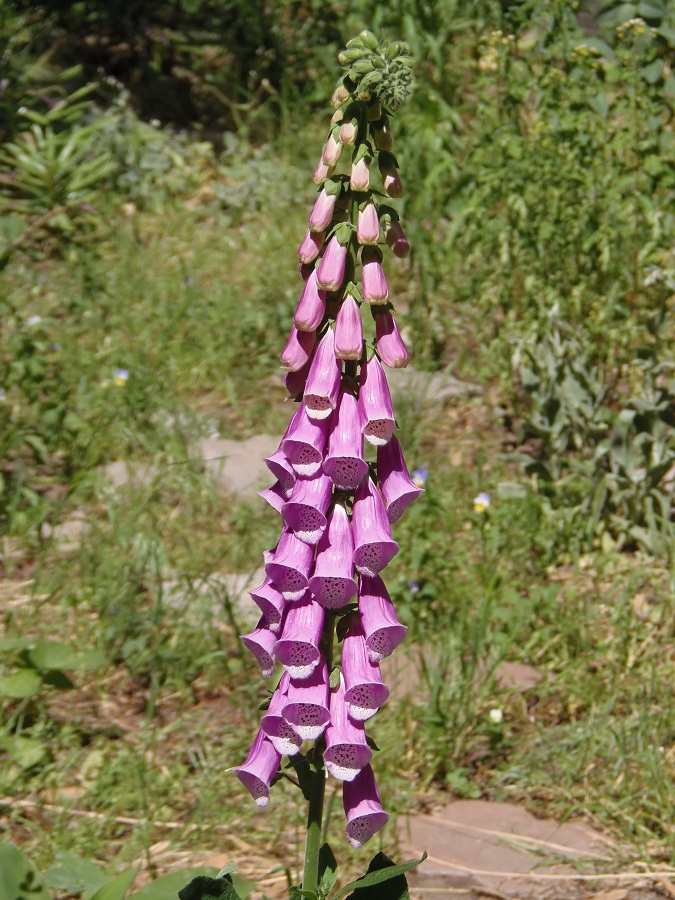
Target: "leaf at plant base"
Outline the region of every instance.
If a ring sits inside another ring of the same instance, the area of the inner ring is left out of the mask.
[[[334,885],[337,877],[337,863],[332,850],[328,843],[324,843],[320,848],[319,857],[319,898],[325,898]]]
[[[44,669],[84,669],[89,670],[103,667],[106,663],[105,657],[97,651],[76,651],[69,645],[61,642],[44,640],[46,641],[38,641],[28,652],[28,658],[34,667]]]
[[[230,874],[218,879],[200,874],[178,891],[179,900],[241,900],[232,882]]]
[[[46,883],[50,888],[71,894],[83,894],[88,898],[108,880],[106,874],[91,861],[77,856],[67,851],[57,851],[54,863],[45,874]]]
[[[17,847],[9,843],[0,843],[0,900],[17,900],[25,898],[32,900],[51,900],[51,895],[44,881],[32,864]]]
[[[338,900],[350,891],[354,891],[349,896],[348,900],[394,900],[408,900],[409,896],[407,884],[404,873],[419,865],[428,857],[425,851],[421,858],[397,865],[383,853],[379,853],[371,860],[366,874],[360,878],[344,887],[335,895],[334,900]]]
[[[196,879],[201,877],[213,880],[218,870],[214,867],[203,866],[175,871],[156,879],[143,887],[132,895],[133,900],[167,900],[174,897]],[[238,896],[235,891],[234,896]]]
[[[29,769],[38,764],[44,759],[48,751],[47,745],[42,741],[17,735],[8,735],[0,738],[0,749],[6,753],[12,763],[25,770]]]
[[[138,871],[138,867],[122,873],[99,887],[91,897],[90,900],[124,900],[125,897]]]
[[[0,678],[0,697],[15,699],[24,699],[32,697],[38,692],[41,684],[41,680],[38,674],[32,669],[23,669],[16,673],[8,675]]]

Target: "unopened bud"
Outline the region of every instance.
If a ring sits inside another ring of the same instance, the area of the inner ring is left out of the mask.
[[[339,134],[339,137],[342,144],[353,145],[355,142],[358,130],[355,121],[342,123]]]
[[[369,202],[358,212],[357,233],[357,239],[360,245],[374,245],[378,244],[380,231],[377,209],[374,203]]]
[[[404,258],[408,256],[410,247],[399,221],[392,221],[387,226],[385,234],[385,238],[388,245],[397,258]]]
[[[341,85],[337,87],[332,96],[331,103],[333,107],[338,107],[344,104],[348,100],[350,95],[344,85]]]
[[[342,150],[342,144],[331,134],[329,137],[323,152],[323,162],[330,167],[334,167],[339,160]]]
[[[369,169],[365,158],[363,158],[352,166],[350,181],[350,186],[353,191],[363,192],[369,190],[370,180]]]
[[[392,148],[392,137],[391,132],[387,126],[383,125],[382,127],[378,128],[374,131],[374,137],[375,143],[378,149],[389,150]]]
[[[333,174],[334,166],[327,166],[322,157],[315,170],[313,176],[314,183],[320,186],[325,180]]]

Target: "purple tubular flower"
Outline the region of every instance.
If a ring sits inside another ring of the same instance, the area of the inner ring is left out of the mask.
[[[392,539],[390,525],[382,498],[371,479],[367,477],[357,490],[354,499],[352,522],[355,543],[354,562],[357,570],[360,574],[375,575],[385,568],[398,551],[398,544]]]
[[[272,633],[277,634],[281,630],[281,626],[284,610],[287,604],[280,592],[275,588],[270,579],[266,577],[263,583],[258,587],[249,592],[250,596],[260,609],[267,627]]]
[[[299,478],[296,482],[290,498],[283,506],[281,513],[285,523],[296,535],[301,540],[308,544],[316,544],[325,530],[327,522],[326,515],[332,495],[332,483],[329,477],[321,472],[309,478]]]
[[[327,419],[336,407],[339,393],[341,376],[341,364],[335,355],[335,342],[333,329],[329,327],[318,346],[307,377],[304,394],[304,405],[308,416],[312,419]]]
[[[335,354],[338,359],[347,360],[359,360],[362,354],[363,336],[363,328],[359,306],[352,294],[347,294],[344,299],[337,313],[335,325]]]
[[[363,436],[361,432],[361,421],[357,401],[350,391],[342,389],[338,406],[331,419],[327,453],[323,465],[323,471],[329,476],[336,487],[341,490],[354,490],[361,484],[369,468],[364,460],[363,443]]]
[[[310,476],[318,472],[321,466],[330,421],[326,419],[320,420],[309,418],[303,402],[293,421],[293,427],[282,440],[281,448],[297,475]]]
[[[368,190],[370,185],[370,177],[368,165],[364,157],[356,163],[352,165],[350,180],[350,186],[353,191],[360,192],[364,192]]]
[[[396,257],[400,258],[404,258],[408,256],[410,249],[409,241],[406,238],[400,222],[396,221],[391,221],[388,225],[385,232],[385,239],[388,245]]]
[[[274,654],[294,680],[305,680],[310,676],[322,658],[319,648],[324,622],[325,610],[308,593],[302,600],[291,605],[287,610],[281,636],[274,646]]]
[[[323,657],[308,679],[302,681],[290,680],[286,704],[282,711],[283,718],[290,724],[303,740],[315,740],[321,735],[330,720],[329,703],[329,688],[328,673],[326,661]]]
[[[391,398],[389,389],[384,371],[377,357],[374,356],[361,367],[361,379],[358,404],[362,420],[362,432],[366,440],[373,445],[378,447],[387,443],[393,436],[396,426]]]
[[[357,586],[353,576],[353,540],[351,528],[345,508],[341,504],[336,504],[329,518],[328,527],[318,544],[314,573],[309,582],[310,590],[319,604],[330,609],[338,609],[346,605],[356,593]]]
[[[359,590],[359,612],[368,655],[371,662],[376,663],[389,656],[404,639],[408,629],[399,622],[385,586],[380,576],[361,576]]]
[[[281,713],[287,701],[287,694],[291,676],[285,671],[271,699],[267,710],[263,716],[260,723],[261,729],[269,739],[276,751],[282,755],[291,756],[297,753],[302,743],[302,739],[283,717]]]
[[[290,397],[294,399],[298,398],[303,393],[307,377],[311,363],[311,357],[306,364],[301,369],[296,372],[287,372],[284,376],[284,385]]]
[[[347,254],[347,245],[339,242],[336,236],[333,236],[329,242],[318,265],[317,272],[317,284],[320,289],[333,292],[338,291],[344,278]]]
[[[253,654],[256,658],[260,667],[263,677],[269,677],[272,673],[274,665],[274,646],[276,642],[276,638],[273,632],[269,630],[264,615],[258,623],[256,629],[248,634],[241,635],[241,639],[244,644]]]
[[[264,459],[267,466],[271,472],[277,479],[288,500],[296,480],[296,475],[290,463],[282,451],[279,448],[274,454]]]
[[[316,260],[320,253],[324,243],[325,235],[324,231],[316,231],[308,230],[305,235],[298,250],[297,255],[301,263],[305,265],[311,264]]]
[[[339,160],[342,152],[342,146],[339,140],[336,140],[332,133],[329,137],[323,152],[323,162],[330,167],[334,167]]]
[[[316,273],[312,272],[304,286],[302,294],[295,311],[294,318],[294,323],[298,330],[308,332],[315,332],[322,320],[325,312],[326,296],[324,291],[318,289],[316,281]]]
[[[343,643],[341,668],[345,683],[345,701],[348,705],[349,716],[356,721],[365,721],[373,717],[389,696],[389,689],[383,683],[379,665],[371,661],[360,619],[354,615]]]
[[[404,458],[400,444],[396,438],[392,437],[388,444],[378,447],[377,456],[377,468],[381,491],[384,498],[385,506],[390,523],[395,523],[424,490],[411,480]]]
[[[345,693],[344,681],[341,675],[338,685],[330,694],[330,721],[325,732],[326,748],[324,759],[327,770],[337,779],[343,781],[353,781],[361,770],[369,763],[373,754],[367,743],[364,724],[352,722],[347,714],[347,708],[344,697]]]
[[[284,490],[279,481],[276,482],[269,488],[257,492],[259,496],[265,500],[277,511],[281,513],[283,507],[287,501],[287,492]]]
[[[380,231],[378,214],[376,206],[373,202],[368,202],[363,209],[359,210],[357,224],[357,239],[360,245],[376,245],[379,240]]]
[[[316,200],[308,221],[308,224],[310,232],[324,232],[330,224],[332,219],[337,198],[337,194],[328,194],[323,187]]]
[[[347,824],[345,830],[349,842],[356,850],[362,846],[381,828],[387,823],[389,816],[383,809],[371,765],[366,765],[352,782],[345,782],[343,789],[343,802]]]
[[[316,341],[316,332],[300,331],[294,326],[293,327],[288,340],[280,357],[282,364],[287,371],[295,372],[301,369],[308,362]]]
[[[379,251],[373,250],[364,250],[362,257],[362,292],[364,300],[370,304],[386,304],[388,300],[388,287],[381,264],[381,257]]]
[[[391,368],[405,368],[409,361],[409,354],[405,344],[402,339],[394,318],[389,310],[377,311],[375,317],[376,339],[377,351],[382,361]]]
[[[278,770],[281,755],[266,736],[263,731],[259,730],[247,757],[243,765],[234,769],[235,773],[245,787],[251,794],[257,806],[264,807],[268,805],[270,782]]]
[[[300,600],[304,595],[308,586],[308,576],[312,566],[314,555],[314,548],[300,540],[296,535],[285,529],[282,534],[276,549],[270,561],[266,563],[265,568],[267,575],[286,600],[293,601]]]

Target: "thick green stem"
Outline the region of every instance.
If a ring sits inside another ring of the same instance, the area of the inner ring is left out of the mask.
[[[316,768],[312,770],[307,827],[304,866],[302,888],[306,891],[317,893],[319,873],[319,855],[321,842],[323,811],[325,792],[325,776],[322,755],[315,760]]]

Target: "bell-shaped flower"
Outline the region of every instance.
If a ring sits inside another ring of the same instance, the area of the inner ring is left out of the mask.
[[[380,234],[379,219],[377,209],[373,202],[369,201],[363,208],[359,210],[357,222],[357,239],[360,245],[375,245],[378,243]]]
[[[339,133],[339,137],[342,144],[351,145],[355,144],[358,128],[357,120],[350,120],[352,121],[342,123]]]
[[[385,568],[398,551],[398,544],[391,538],[391,528],[383,501],[371,478],[366,478],[357,490],[354,499],[352,518],[352,525],[355,545],[354,562],[357,570],[360,574],[375,575]]]
[[[277,634],[280,632],[282,619],[287,602],[267,576],[264,581],[259,587],[252,589],[249,593],[251,597],[261,610],[262,616],[270,632]]]
[[[282,364],[287,371],[295,372],[301,369],[308,362],[316,341],[316,332],[300,331],[294,325],[280,358]]]
[[[329,681],[326,661],[322,658],[308,679],[299,681],[291,678],[288,689],[287,701],[282,711],[283,716],[300,736],[305,740],[316,740],[323,732],[330,719],[329,704]]]
[[[368,190],[370,185],[370,176],[368,164],[365,158],[361,158],[359,161],[352,165],[350,180],[350,184],[351,190],[358,192],[364,192]]]
[[[373,445],[378,447],[387,443],[394,434],[396,426],[390,393],[385,374],[378,358],[374,356],[361,367],[359,398],[358,402],[362,425],[362,432],[366,440]]]
[[[377,351],[383,363],[391,368],[405,368],[409,361],[409,354],[406,346],[402,339],[394,317],[388,309],[384,309],[375,313],[376,343]]]
[[[282,440],[281,448],[296,473],[303,476],[310,476],[319,471],[323,458],[329,425],[329,419],[323,419],[309,418],[304,402],[293,420],[293,427]]]
[[[309,478],[298,478],[290,498],[283,506],[281,513],[285,523],[303,542],[310,544],[316,544],[325,530],[327,522],[326,515],[331,498],[333,485],[329,477],[321,472]]]
[[[259,496],[265,500],[277,511],[281,513],[283,507],[287,501],[287,494],[283,489],[279,481],[277,481],[271,487],[257,492]]]
[[[336,316],[335,329],[335,354],[338,359],[347,360],[360,360],[363,349],[363,328],[359,305],[351,294],[346,294]]]
[[[325,610],[307,593],[303,599],[290,605],[287,610],[281,635],[274,648],[275,655],[293,679],[302,680],[310,676],[322,658],[319,648],[324,622]]]
[[[320,192],[316,200],[308,221],[309,230],[312,232],[324,232],[330,225],[333,215],[337,198],[337,194],[333,193],[327,193],[324,186]]]
[[[300,600],[304,595],[308,586],[308,578],[314,558],[314,547],[305,543],[290,531],[284,529],[276,549],[271,559],[265,565],[266,574],[285,599],[291,601]]]
[[[380,487],[384,500],[387,513],[390,523],[395,523],[424,490],[415,484],[410,477],[399,442],[394,436],[387,445],[378,447],[377,456],[377,468]]]
[[[376,663],[389,656],[404,639],[408,629],[398,621],[395,610],[385,586],[380,576],[369,576],[361,575],[359,587],[359,613],[368,655],[371,662]]]
[[[335,167],[326,164],[322,155],[322,157],[313,174],[313,180],[315,184],[319,186],[329,177],[333,174]]]
[[[327,419],[336,407],[339,394],[341,377],[341,364],[335,354],[335,341],[333,328],[328,327],[316,350],[308,375],[304,392],[304,405],[308,416],[312,419]]]
[[[278,770],[281,756],[262,730],[259,730],[247,757],[243,765],[233,770],[242,783],[252,796],[257,806],[264,807],[268,805],[270,784]]]
[[[317,284],[319,289],[334,292],[339,291],[344,278],[347,256],[347,245],[340,243],[335,235],[330,240],[317,267]]]
[[[383,683],[379,665],[371,661],[360,620],[357,615],[353,615],[348,632],[343,641],[341,668],[345,683],[345,701],[348,706],[348,715],[356,721],[365,721],[371,718],[388,699],[389,689]]]
[[[260,667],[263,677],[269,677],[272,673],[274,665],[274,646],[277,639],[274,633],[267,626],[266,618],[263,616],[258,623],[257,628],[248,634],[241,635],[241,639],[244,644],[253,654],[256,658]]]
[[[308,230],[305,235],[301,243],[297,253],[300,262],[304,265],[308,265],[314,262],[318,257],[324,244],[325,236],[325,232]]]
[[[289,498],[296,480],[296,475],[290,463],[280,448],[274,454],[264,459],[267,466],[271,472],[276,478],[285,494],[286,500]]]
[[[351,527],[346,510],[341,504],[336,503],[330,516],[328,526],[318,545],[314,571],[309,583],[310,590],[319,604],[330,609],[339,609],[346,605],[356,593],[357,587],[354,577],[353,552],[353,540]]]
[[[326,292],[318,289],[316,279],[316,272],[312,272],[304,285],[302,294],[295,311],[294,318],[294,323],[298,330],[308,332],[315,332],[321,323],[325,312],[326,298]]]
[[[340,394],[338,407],[331,418],[327,452],[323,464],[323,470],[339,490],[355,490],[367,475],[368,467],[364,459],[363,436],[361,430],[361,420],[357,401],[349,390],[343,389]]]
[[[287,702],[287,695],[290,678],[289,673],[285,671],[271,699],[268,707],[260,722],[261,729],[269,739],[278,753],[291,757],[298,752],[302,743],[302,739],[281,714],[283,709]]]
[[[400,258],[404,258],[408,256],[410,250],[410,246],[401,225],[399,221],[391,221],[387,226],[385,230],[385,238],[386,242],[396,257]]]
[[[334,137],[332,133],[331,133],[324,149],[322,158],[324,163],[333,168],[339,160],[342,152],[342,143]]]
[[[340,676],[339,682],[331,692],[330,699],[330,721],[325,732],[326,750],[324,754],[324,761],[328,772],[340,781],[352,781],[372,758],[372,751],[368,745],[364,725],[360,722],[354,722],[349,718],[345,701],[345,687],[343,677]]]
[[[381,264],[381,255],[378,250],[367,249],[362,252],[362,293],[365,301],[372,305],[386,304],[388,300],[388,285]]]
[[[345,830],[349,843],[356,849],[361,847],[381,828],[387,823],[389,816],[383,809],[371,765],[366,765],[352,782],[345,782],[343,789],[343,804],[347,822]]]

